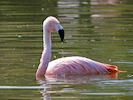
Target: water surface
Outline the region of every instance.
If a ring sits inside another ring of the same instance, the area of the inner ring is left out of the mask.
[[[50,98],[53,100],[76,100],[80,99],[85,100],[91,99],[95,100],[99,99],[100,100],[106,99],[107,100],[128,100],[132,99],[133,95],[133,41],[133,13],[132,15],[133,2],[130,0],[64,0],[41,0],[37,1],[33,0],[0,0],[0,99],[3,100],[46,100]],[[113,64],[117,65],[122,70],[127,70],[127,73],[120,74],[116,77],[112,78],[104,77],[76,77],[75,79],[50,81],[45,81],[38,84],[35,79],[35,73],[38,66],[42,50],[42,22],[46,17],[51,15],[57,17],[61,22],[65,30],[65,43],[61,44],[58,34],[54,33],[52,35],[52,60],[65,56],[82,56],[96,60],[101,62]]]

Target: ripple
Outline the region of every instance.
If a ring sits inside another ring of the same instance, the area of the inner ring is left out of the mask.
[[[123,64],[128,64],[133,65],[133,62],[114,62],[112,63]]]
[[[127,93],[118,92],[114,93],[115,92],[111,92],[109,93],[82,93],[80,94],[89,95],[105,95],[103,96],[108,95],[114,95],[112,96],[117,95],[126,95]]]
[[[0,89],[42,89],[49,88],[47,86],[0,86]]]

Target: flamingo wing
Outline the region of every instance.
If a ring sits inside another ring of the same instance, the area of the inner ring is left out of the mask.
[[[105,75],[103,74],[108,74],[112,72],[116,72],[118,71],[117,67],[112,65],[100,63],[101,62],[97,62],[93,60],[85,58],[86,57],[63,57],[65,58],[60,58],[56,60],[50,62],[46,72],[47,75],[73,75],[77,74],[78,75],[94,74],[95,75],[101,74]]]

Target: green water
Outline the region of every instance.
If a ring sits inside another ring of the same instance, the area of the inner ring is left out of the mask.
[[[0,100],[49,100],[50,97],[53,100],[104,100],[132,100],[133,94],[133,15],[132,11],[133,5],[133,0],[0,0]],[[127,73],[119,74],[117,78],[110,79],[106,78],[94,78],[96,79],[86,77],[78,78],[74,80],[70,80],[53,82],[46,82],[41,85],[36,82],[35,77],[35,73],[38,66],[42,50],[42,22],[46,17],[51,15],[57,17],[60,21],[65,30],[65,43],[61,44],[58,34],[54,33],[52,35],[52,60],[59,58],[63,56],[84,56],[101,62],[113,64],[117,65],[122,70],[127,70]]]

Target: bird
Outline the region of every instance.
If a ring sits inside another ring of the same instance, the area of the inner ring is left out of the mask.
[[[46,77],[47,76],[53,75],[57,76],[61,76],[80,75],[78,76],[87,75],[108,75],[112,73],[123,72],[119,70],[117,66],[109,64],[102,63],[85,57],[76,56],[66,57],[59,58],[55,60],[51,61],[51,46],[52,48],[51,41],[51,37],[52,33],[59,33],[59,35],[62,43],[64,40],[64,29],[62,25],[61,25],[59,20],[56,17],[50,16],[43,21],[43,49],[42,54],[40,59],[40,63],[36,72],[36,80],[41,80],[41,79]]]

